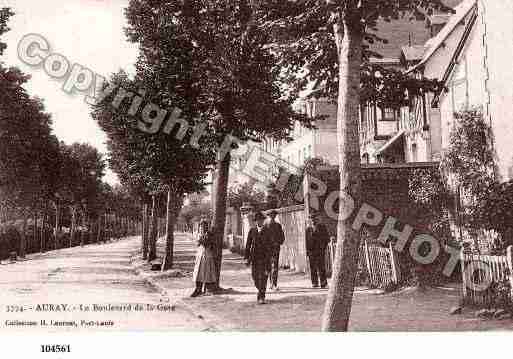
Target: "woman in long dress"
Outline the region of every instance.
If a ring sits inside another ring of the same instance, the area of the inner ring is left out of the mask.
[[[214,253],[214,244],[215,244],[212,232],[209,229],[209,223],[206,221],[202,221],[200,225],[201,227],[201,233],[198,242],[198,247],[193,274],[193,280],[196,286],[194,291],[191,295],[191,297],[197,297],[203,293],[203,289],[205,286],[205,292],[213,290],[216,280],[215,260]]]

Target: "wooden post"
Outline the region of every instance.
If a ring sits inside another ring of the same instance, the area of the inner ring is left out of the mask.
[[[513,302],[513,246],[511,245],[507,247],[506,256],[509,271],[510,289],[510,297]]]
[[[389,247],[391,263],[393,282],[398,285],[400,278],[400,272],[395,254],[393,248],[391,240],[389,243]]]
[[[462,287],[463,299],[466,300],[467,296],[467,282],[465,272],[465,259],[464,248],[461,248],[460,255],[461,270],[462,276]]]

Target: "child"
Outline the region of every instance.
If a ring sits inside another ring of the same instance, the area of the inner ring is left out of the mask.
[[[209,291],[213,290],[216,280],[215,260],[214,253],[214,240],[212,232],[209,229],[209,223],[206,221],[201,221],[201,232],[198,244],[198,249],[194,268],[193,277],[196,287],[194,291],[191,295],[191,297],[197,297],[203,293],[203,287],[205,287],[205,291],[209,290]]]

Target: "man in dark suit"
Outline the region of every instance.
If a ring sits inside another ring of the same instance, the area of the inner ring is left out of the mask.
[[[327,288],[327,284],[325,264],[326,250],[329,240],[329,234],[324,224],[320,223],[318,215],[312,214],[310,217],[311,221],[311,225],[306,228],[306,243],[307,255],[309,260],[312,285],[313,288],[319,288],[319,279],[321,288]]]
[[[254,283],[258,291],[257,300],[259,304],[265,304],[266,285],[271,267],[271,255],[272,245],[268,230],[263,224],[266,217],[260,212],[256,212],[255,219],[257,224],[256,227],[250,229],[246,243],[245,257],[248,265],[251,265],[251,272]]]
[[[281,245],[284,243],[285,239],[284,233],[281,224],[275,221],[275,219],[278,213],[274,209],[268,214],[269,220],[267,226],[271,240],[272,246],[271,251],[271,272],[269,280],[270,280],[271,289],[277,291],[278,289],[277,283],[278,281],[279,259]]]

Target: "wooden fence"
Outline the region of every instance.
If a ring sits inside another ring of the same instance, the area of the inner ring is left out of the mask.
[[[359,250],[358,270],[366,277],[369,285],[373,287],[384,288],[392,284],[398,284],[400,280],[400,272],[396,255],[391,245],[388,247],[383,247],[376,245],[369,245],[364,240]],[[327,272],[331,274],[335,257],[336,242],[332,240],[328,246],[327,254]]]
[[[494,305],[496,301],[507,301],[511,303],[513,296],[513,247],[509,246],[505,255],[484,255],[461,252],[460,258],[462,277],[462,295],[465,303],[482,306],[490,306]],[[509,291],[505,293],[499,289],[500,285],[509,283]]]

